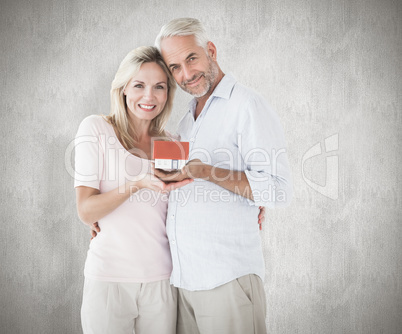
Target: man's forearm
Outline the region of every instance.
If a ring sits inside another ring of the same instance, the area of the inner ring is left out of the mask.
[[[187,179],[202,179],[211,182],[224,188],[225,189],[242,196],[253,201],[254,200],[251,188],[245,172],[230,170],[216,167],[203,163],[198,159],[193,159],[186,164],[180,171],[166,171],[158,169],[153,169],[156,176],[162,180],[168,182],[175,182]]]
[[[205,164],[202,164],[198,170],[194,172],[196,178],[200,178],[213,183],[222,187],[225,189],[251,200],[254,200],[251,188],[245,172],[240,171],[236,171],[220,168]]]

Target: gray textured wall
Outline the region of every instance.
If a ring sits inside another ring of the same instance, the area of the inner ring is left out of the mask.
[[[2,0],[0,5],[1,133],[1,208],[0,333],[81,333],[79,313],[83,280],[83,267],[89,240],[88,230],[77,218],[73,182],[65,166],[65,153],[82,119],[89,114],[108,113],[110,84],[119,63],[130,50],[140,45],[151,45],[161,25],[174,17],[193,16],[203,20],[218,49],[218,58],[224,71],[233,73],[239,81],[254,88],[266,96],[280,116],[286,133],[294,180],[295,198],[290,208],[268,212],[262,233],[266,263],[267,323],[270,333],[402,333],[401,202],[401,70],[402,13],[400,1],[374,0],[270,0],[249,1],[225,0],[220,2],[154,1]],[[179,91],[169,129],[173,130],[189,98]]]

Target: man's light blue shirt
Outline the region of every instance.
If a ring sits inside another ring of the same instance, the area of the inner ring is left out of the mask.
[[[178,133],[180,140],[190,142],[190,160],[198,158],[203,162],[216,167],[245,172],[253,193],[254,202],[210,182],[198,179],[186,186],[170,193],[167,221],[167,230],[173,262],[171,282],[174,286],[193,291],[198,290],[209,290],[247,274],[256,274],[264,280],[265,271],[258,222],[259,205],[271,208],[287,205],[291,201],[292,193],[291,178],[283,131],[278,118],[264,98],[252,90],[240,84],[230,75],[225,75],[209,98],[198,118],[194,120],[196,100],[190,101],[190,108],[179,123]]]

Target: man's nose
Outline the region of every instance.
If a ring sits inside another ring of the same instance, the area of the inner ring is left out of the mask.
[[[187,81],[192,79],[193,74],[192,74],[193,72],[190,67],[189,67],[186,65],[185,64],[182,68],[183,74],[183,81]]]

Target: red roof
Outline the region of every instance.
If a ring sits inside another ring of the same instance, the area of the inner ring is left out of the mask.
[[[167,141],[153,141],[153,159],[165,159],[184,160],[188,160],[189,154],[189,142]]]

